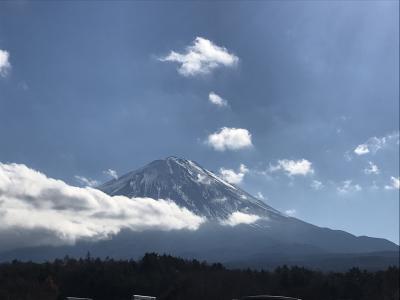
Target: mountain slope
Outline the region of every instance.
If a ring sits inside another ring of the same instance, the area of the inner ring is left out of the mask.
[[[203,168],[195,162],[174,157],[169,157],[163,160],[157,160],[136,171],[131,172],[98,187],[102,191],[112,196],[119,195],[123,195],[129,197],[148,197],[156,199],[170,199],[180,206],[185,207],[196,214],[204,216],[211,220],[224,219],[234,212],[239,211],[262,216],[281,215],[279,212],[237,187],[225,181],[217,176],[213,173]]]
[[[207,217],[209,221],[217,222],[228,218],[233,213],[238,212],[257,215],[261,219],[247,227],[247,233],[238,235],[238,229],[233,230],[234,241],[224,241],[225,245],[233,247],[242,240],[244,235],[249,236],[255,235],[253,240],[249,241],[254,249],[258,248],[260,252],[264,251],[266,246],[299,244],[319,249],[322,251],[344,253],[382,251],[395,251],[399,248],[388,240],[365,237],[358,237],[342,231],[318,227],[295,218],[289,217],[272,208],[265,203],[237,187],[223,180],[213,173],[192,161],[174,157],[169,157],[162,160],[156,160],[138,170],[128,173],[117,179],[112,180],[98,187],[101,190],[110,195],[122,195],[130,197],[150,197],[156,199],[170,199],[179,205],[187,208],[194,213]],[[269,241],[263,244],[258,240]],[[213,231],[218,230],[216,224]],[[213,237],[214,232],[208,234]]]
[[[68,255],[82,258],[89,250],[92,256],[122,258],[138,258],[146,252],[167,253],[178,256],[225,263],[231,266],[268,268],[283,264],[293,264],[333,270],[345,269],[354,266],[382,269],[398,262],[398,245],[384,239],[365,237],[357,237],[344,231],[322,228],[283,214],[239,188],[228,183],[195,162],[174,157],[154,161],[140,169],[126,174],[117,179],[111,180],[97,188],[110,195],[123,195],[129,197],[150,197],[156,199],[169,199],[178,205],[207,218],[206,222],[196,231],[185,230],[133,232],[127,229],[109,239],[95,242],[81,241],[72,246],[48,247],[40,247],[25,249],[18,249],[0,254],[0,261],[17,258],[29,260],[45,260]],[[258,216],[258,220],[250,224],[240,224],[233,227],[223,223],[237,212]]]

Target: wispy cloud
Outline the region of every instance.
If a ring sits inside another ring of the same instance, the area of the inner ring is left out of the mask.
[[[222,98],[222,97],[213,92],[210,92],[209,95],[209,101],[213,104],[220,107],[226,107],[228,104],[227,100]]]
[[[292,160],[284,159],[282,160],[278,160],[277,164],[275,165],[270,165],[269,170],[270,172],[283,171],[288,175],[291,176],[296,175],[300,175],[304,176],[306,175],[313,174],[314,173],[314,169],[312,167],[312,163],[309,161],[305,159],[297,160]]]
[[[257,192],[256,197],[261,200],[265,200],[265,197],[262,192]]]
[[[391,176],[390,180],[391,180],[390,184],[385,186],[385,189],[389,190],[398,189],[396,190],[400,189],[400,179],[398,176],[397,178],[393,176]]]
[[[396,144],[394,145],[399,145],[399,133],[398,131],[386,135],[382,137],[373,137],[369,138],[366,142],[358,145],[353,151],[356,155],[361,156],[359,155],[373,154],[391,145]]]
[[[322,182],[317,180],[313,180],[311,184],[311,188],[315,190],[320,190],[324,188],[324,186]]]
[[[109,176],[114,179],[118,179],[118,175],[116,171],[112,169],[108,169],[108,170],[103,171],[104,174]]]
[[[210,73],[215,69],[222,66],[230,67],[234,66],[239,62],[239,58],[233,54],[228,52],[226,48],[215,45],[212,41],[198,36],[194,41],[192,45],[186,47],[185,51],[182,53],[172,51],[166,56],[159,59],[160,61],[175,62],[179,64],[178,72],[184,76],[193,76],[201,74],[206,74]]]
[[[223,127],[218,131],[208,136],[206,143],[216,150],[218,151],[233,150],[237,150],[247,148],[252,148],[252,137],[250,133],[247,129],[237,128],[233,128]]]
[[[354,192],[357,192],[362,190],[362,187],[358,184],[353,184],[352,180],[346,180],[342,182],[337,188],[338,193],[343,195],[346,194]]]
[[[259,220],[260,216],[252,214],[248,214],[241,212],[237,211],[233,213],[226,219],[219,222],[223,225],[232,226],[236,226],[242,224],[251,224]]]
[[[210,178],[205,175],[201,174],[197,174],[197,182],[203,184],[207,184],[207,185],[212,183],[212,180]]]
[[[244,176],[249,172],[248,168],[243,164],[240,164],[239,168],[237,171],[230,169],[220,168],[220,175],[223,179],[229,183],[234,184],[240,184],[243,180]]]
[[[10,55],[8,51],[0,49],[0,76],[2,77],[6,77],[8,73],[11,68],[11,65],[9,59]]]
[[[368,165],[364,170],[364,173],[368,175],[374,174],[376,175],[380,173],[380,171],[377,165],[370,161],[369,160]]]
[[[94,179],[88,178],[83,176],[75,175],[75,179],[81,184],[85,186],[94,187],[99,185],[99,182],[96,180],[92,180]]]
[[[289,210],[285,210],[285,214],[288,216],[292,217],[297,214],[297,211],[294,209],[287,209]]]
[[[194,214],[185,208],[181,208],[171,201],[146,198],[130,198],[122,196],[116,196],[112,197],[98,190],[89,187],[83,188],[71,186],[60,180],[50,178],[41,173],[20,164],[0,164],[0,240],[5,241],[4,236],[13,236],[17,231],[25,237],[21,239],[8,240],[9,244],[1,243],[0,249],[25,246],[49,245],[72,244],[81,239],[90,240],[97,240],[106,238],[117,233],[123,228],[139,231],[151,229],[164,230],[173,230],[184,229],[195,230],[206,220]]]

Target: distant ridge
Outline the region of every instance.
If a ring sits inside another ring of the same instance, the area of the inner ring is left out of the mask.
[[[287,216],[238,187],[227,182],[194,161],[171,156],[165,159],[156,160],[139,169],[100,185],[98,189],[110,195],[123,195],[129,197],[150,197],[156,199],[168,199],[198,215],[203,216],[208,220],[197,230],[152,231],[134,232],[125,229],[111,239],[94,242],[81,241],[72,246],[26,248],[0,253],[0,260],[11,260],[17,258],[28,260],[46,260],[68,255],[77,257],[84,256],[89,250],[93,256],[121,258],[137,258],[148,252],[166,253],[178,256],[225,263],[230,266],[242,267],[271,268],[282,264],[299,265],[328,270],[343,270],[355,266],[372,269],[383,269],[394,264],[398,265],[399,247],[388,240],[363,236],[357,237],[344,231],[318,227],[296,218]],[[257,220],[249,224],[241,224],[234,226],[224,225],[223,221],[238,212],[258,216]]]

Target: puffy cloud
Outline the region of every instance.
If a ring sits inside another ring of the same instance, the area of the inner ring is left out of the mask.
[[[81,239],[90,240],[96,240],[108,238],[125,228],[135,231],[141,231],[149,229],[166,230],[184,229],[195,230],[206,220],[194,214],[185,208],[180,207],[170,201],[147,198],[129,198],[122,196],[116,196],[112,197],[98,190],[89,187],[83,188],[71,186],[60,180],[49,178],[43,174],[20,164],[0,164],[0,237],[2,250],[18,247],[45,245],[51,245],[72,244]]]
[[[344,180],[341,185],[337,187],[337,190],[339,194],[347,194],[353,192],[357,192],[362,190],[361,186],[357,184],[353,184],[352,181],[353,180]]]
[[[118,175],[116,171],[111,169],[109,169],[104,171],[103,172],[103,173],[113,178],[114,179],[118,179]]]
[[[370,154],[374,154],[380,150],[394,144],[399,146],[399,133],[398,131],[385,135],[387,136],[379,137],[373,137],[369,138],[366,142],[359,145],[354,149],[354,153],[360,156],[360,155],[364,155],[370,153]]]
[[[223,127],[218,131],[208,136],[207,143],[209,145],[218,151],[233,150],[237,150],[252,147],[252,137],[250,133],[247,129],[237,128],[233,128]]]
[[[222,226],[223,225],[234,226],[242,224],[251,224],[259,220],[260,218],[260,216],[252,214],[247,214],[242,212],[236,211],[237,212],[233,212],[227,219],[221,221]]]
[[[9,56],[10,56],[8,51],[0,49],[0,76],[3,77],[7,76],[8,72],[11,68],[11,65],[9,60]]]
[[[99,182],[96,180],[95,180],[82,176],[74,175],[75,179],[81,184],[85,186],[94,187],[99,185]]]
[[[390,185],[386,185],[385,188],[385,189],[390,190],[396,189],[400,189],[400,179],[398,176],[397,178],[392,176],[391,177],[391,181]]]
[[[198,36],[194,41],[192,45],[186,47],[185,51],[182,53],[172,51],[166,56],[158,59],[162,61],[175,62],[179,64],[178,71],[182,76],[193,76],[201,74],[206,74],[210,73],[215,69],[221,66],[229,67],[234,66],[239,62],[239,58],[233,54],[228,52],[226,48],[218,46],[209,40]]]
[[[373,174],[379,174],[380,172],[380,171],[377,165],[373,163],[370,161],[369,160],[368,165],[364,170],[364,173],[368,175]]]
[[[228,104],[227,100],[224,99],[215,93],[214,92],[210,92],[209,95],[209,101],[215,105],[219,106],[220,107],[226,107]]]
[[[297,214],[297,211],[294,209],[287,209],[289,210],[285,210],[285,213],[286,215],[291,217]]]
[[[281,160],[278,160],[278,161],[277,165],[274,165],[270,166],[269,171],[272,172],[280,171],[281,170],[285,172],[290,176],[297,175],[301,175],[303,176],[314,173],[311,162],[305,159],[297,160],[292,160],[285,159]]]
[[[313,180],[311,184],[311,188],[315,190],[320,190],[324,188],[324,186],[322,182],[317,180]]]
[[[249,171],[245,165],[243,164],[242,163],[237,171],[235,171],[231,169],[220,168],[220,175],[223,179],[229,183],[234,184],[239,184],[242,182],[245,175],[245,174],[249,172]]]

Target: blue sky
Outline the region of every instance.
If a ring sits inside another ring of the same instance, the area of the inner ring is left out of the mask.
[[[272,206],[314,224],[348,231],[355,234],[383,237],[399,243],[399,28],[399,5],[397,1],[279,2],[142,2],[19,2],[0,3],[0,162],[23,164],[73,185],[93,184],[137,168],[155,159],[175,155],[193,160],[260,197]]]

